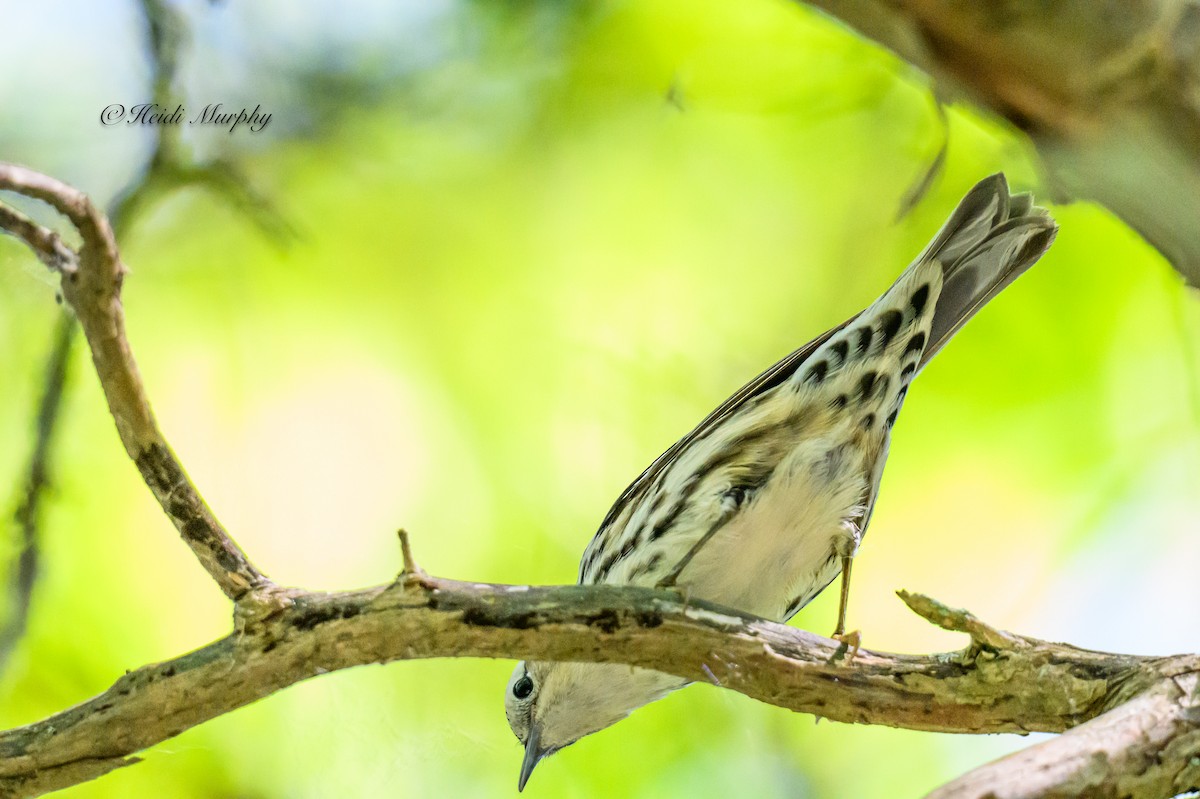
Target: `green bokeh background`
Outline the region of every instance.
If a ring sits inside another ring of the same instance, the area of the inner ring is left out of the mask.
[[[812,11],[784,1],[700,2],[351,4],[338,8],[182,2],[194,33],[182,80],[187,106],[261,104],[275,117],[264,133],[187,132],[190,147],[236,160],[300,233],[283,251],[221,199],[194,189],[177,193],[140,216],[124,244],[129,335],[163,429],[207,499],[254,561],[279,582],[324,590],[388,582],[400,565],[393,530],[408,527],[422,565],[437,575],[516,583],[572,583],[579,555],[613,498],[650,460],[759,369],[869,303],[916,253],[970,184],[1001,169],[1017,188],[1042,189],[1033,155],[1018,136],[961,106],[950,107],[946,171],[911,214],[896,219],[902,198],[930,163],[943,136],[927,83],[909,68]],[[1098,649],[1154,654],[1200,650],[1200,521],[1200,309],[1165,261],[1104,209],[1077,204],[1052,206],[1063,229],[1050,254],[960,334],[921,377],[898,423],[881,497],[856,567],[850,618],[871,648],[913,652],[958,648],[964,641],[916,619],[892,594],[898,587],[925,592],[1012,630]],[[520,752],[501,711],[509,661],[444,660],[355,669],[304,683],[154,747],[143,763],[61,794],[70,797],[514,796]],[[157,508],[121,449],[85,352],[74,359],[29,631],[0,678],[0,726],[31,722],[100,692],[126,669],[174,656],[227,633],[231,610]],[[911,797],[1034,738],[956,737],[821,722],[709,687],[690,687],[541,764],[528,796]],[[22,78],[0,88],[0,159],[24,162],[82,186],[104,202],[139,170],[151,131],[97,123],[103,106],[148,98],[138,16],[130,3],[57,2],[3,10],[21,32],[1,65]],[[22,248],[1,240],[0,257],[0,481],[16,507],[55,310],[53,283]],[[826,634],[837,610],[833,594],[818,598],[794,623]],[[12,563],[17,532],[0,531],[0,567]]]

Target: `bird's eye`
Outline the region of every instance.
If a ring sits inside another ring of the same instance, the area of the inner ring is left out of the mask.
[[[533,692],[533,682],[527,674],[515,683],[512,690],[514,696],[518,699],[526,699]]]

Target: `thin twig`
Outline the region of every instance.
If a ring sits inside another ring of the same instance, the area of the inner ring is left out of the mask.
[[[35,440],[14,518],[20,541],[17,556],[7,590],[10,594],[10,613],[0,628],[0,671],[1,673],[27,627],[40,561],[40,524],[42,516],[44,491],[54,482],[51,476],[52,451],[75,335],[76,320],[69,311],[63,310],[56,326],[55,340],[46,365],[35,425]],[[74,274],[78,268],[78,257],[55,232],[43,227],[9,206],[0,204],[0,229],[10,233],[25,243],[51,272],[66,275]]]
[[[1200,349],[1196,343],[1197,334],[1200,330],[1191,330],[1188,320],[1188,312],[1197,299],[1200,299],[1200,289],[1188,287],[1180,287],[1175,301],[1174,316],[1181,353],[1181,367],[1185,389],[1184,403],[1189,407],[1195,433],[1200,437]]]
[[[20,546],[11,581],[11,613],[0,628],[0,673],[26,628],[33,590],[39,568],[39,548],[38,533],[45,489],[50,485],[51,452],[66,380],[76,324],[69,312],[63,311],[56,327],[53,347],[48,360],[41,398],[38,409],[35,443],[28,468],[26,484],[14,520],[20,532]]]
[[[124,241],[129,230],[144,208],[163,195],[192,185],[207,189],[250,218],[263,234],[278,247],[283,248],[297,237],[294,228],[273,206],[267,197],[253,188],[236,164],[222,158],[203,164],[193,161],[183,145],[180,125],[155,125],[155,146],[144,168],[117,196],[111,205],[110,216],[118,241]],[[142,15],[146,25],[146,44],[152,71],[152,103],[164,109],[170,109],[182,100],[175,84],[182,50],[187,40],[187,29],[180,11],[161,0],[141,0]]]
[[[944,104],[938,95],[936,87],[931,87],[930,94],[936,114],[940,139],[938,149],[918,180],[912,184],[900,202],[895,219],[899,221],[908,215],[926,195],[933,184],[943,172],[950,145],[950,122]]]
[[[413,555],[409,537],[407,531],[403,529],[398,529],[398,536],[401,549],[402,563],[401,581],[431,589],[437,589],[437,580],[429,576],[417,563]]]
[[[896,593],[912,611],[933,624],[949,631],[965,633],[970,636],[974,645],[997,650],[1010,649],[1026,645],[1024,639],[997,629],[981,621],[969,611],[950,607],[926,595],[901,590]]]
[[[417,564],[413,555],[409,538],[407,531],[403,529],[399,529],[397,533],[401,549],[403,574],[408,575],[414,575],[423,572]]]
[[[75,254],[61,239],[55,232],[43,227],[15,209],[0,203],[0,229],[14,236],[27,245],[45,266],[53,272],[73,271],[77,259]]]

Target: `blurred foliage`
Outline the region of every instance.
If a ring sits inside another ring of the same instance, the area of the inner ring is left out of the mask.
[[[184,2],[193,35],[183,88],[189,106],[261,104],[275,119],[263,134],[187,131],[192,148],[237,159],[304,234],[282,254],[243,217],[201,191],[179,192],[138,221],[124,246],[129,333],[163,428],[213,507],[257,564],[282,583],[332,589],[387,582],[399,567],[393,529],[412,530],[419,561],[435,575],[523,583],[573,582],[579,555],[609,503],[643,466],[756,371],[868,303],[894,278],[975,180],[1001,169],[1018,188],[1038,188],[1035,164],[1019,138],[961,107],[951,107],[947,171],[910,215],[896,222],[898,204],[936,153],[941,134],[927,85],[907,67],[806,8],[784,2],[412,3],[340,6]],[[1013,630],[1095,648],[1159,654],[1200,649],[1200,593],[1194,574],[1200,555],[1200,310],[1165,261],[1101,208],[1055,207],[1063,231],[1049,256],[973,322],[924,374],[899,422],[875,519],[857,565],[850,617],[873,649],[954,649],[964,642],[919,621],[891,595],[899,587],[923,591]],[[64,793],[68,797],[290,797],[513,794],[520,753],[501,712],[509,663],[459,660],[401,664],[324,676],[186,733],[150,751],[144,763]],[[27,636],[0,682],[0,726],[31,722],[105,689],[123,670],[177,654],[228,632],[230,609],[157,509],[119,446],[85,355],[80,351],[43,539],[44,565]],[[690,687],[543,763],[527,792],[535,796],[911,796],[1030,740],[957,737],[823,723],[708,687]],[[0,158],[27,162],[108,198],[147,157],[148,131],[98,126],[99,109],[145,93],[136,7],[63,1],[4,9],[26,32],[1,59],[23,78],[0,90],[9,113],[0,120]],[[0,484],[18,492],[54,313],[52,282],[19,246],[0,240]],[[821,596],[796,622],[822,633],[832,628],[837,597]],[[0,567],[14,557],[15,533],[0,534]]]

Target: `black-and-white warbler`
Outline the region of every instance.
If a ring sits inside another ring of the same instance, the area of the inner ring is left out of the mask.
[[[843,635],[851,564],[871,515],[889,446],[890,432],[914,376],[973,314],[1039,259],[1053,241],[1058,226],[1027,194],[1010,196],[1003,174],[980,181],[966,196],[939,233],[891,287],[867,309],[800,348],[749,382],[658,458],[617,499],[582,557],[579,582],[679,587],[688,594],[782,622],[791,617],[841,573],[842,593],[835,636]],[[520,784],[521,789],[540,758],[620,720],[633,710],[687,684],[675,676],[616,664],[524,662],[517,665],[506,689],[506,711],[511,727],[525,748]]]

